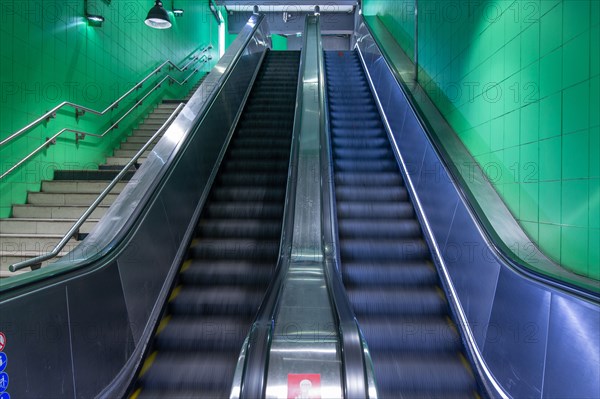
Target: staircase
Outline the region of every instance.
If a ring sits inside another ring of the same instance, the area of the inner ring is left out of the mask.
[[[7,269],[10,265],[51,251],[78,219],[119,172],[155,133],[169,117],[181,102],[186,102],[199,87],[204,79],[203,77],[191,90],[187,98],[183,100],[165,100],[154,109],[132,133],[97,170],[55,170],[53,180],[42,181],[40,192],[28,192],[26,205],[13,205],[12,217],[0,220],[0,278],[5,278],[29,271],[29,268],[12,273]],[[52,263],[79,245],[79,239],[83,239],[101,218],[135,172],[133,168],[117,185],[81,228],[79,237],[70,240],[58,257],[47,262]],[[139,160],[142,164],[159,138],[157,138]]]

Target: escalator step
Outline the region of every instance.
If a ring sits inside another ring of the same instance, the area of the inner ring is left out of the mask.
[[[429,261],[411,262],[401,262],[396,260],[384,262],[380,261],[374,262],[367,260],[361,261],[350,261],[344,262],[344,267],[342,273],[344,283],[347,287],[372,286],[395,286],[399,287],[406,286],[411,286],[415,287],[424,286],[434,286],[437,282],[437,273],[434,267]]]
[[[262,289],[258,289],[251,287],[230,286],[208,287],[200,287],[202,288],[184,286],[175,298],[173,298],[169,304],[169,308],[172,314],[177,315],[254,315],[258,309],[264,293]]]
[[[237,258],[250,259],[273,260],[273,254],[277,255],[279,247],[279,240],[266,241],[253,239],[201,239],[196,244],[192,244],[189,251],[192,256],[196,258],[223,259],[239,259]]]
[[[447,311],[447,303],[440,291],[433,288],[406,289],[402,289],[395,287],[385,289],[381,287],[369,288],[364,288],[358,289],[350,288],[346,291],[360,322],[360,315],[366,314],[370,316],[381,315],[391,316],[438,315],[445,315]]]
[[[245,171],[238,171],[237,173],[233,172],[225,173],[220,174],[217,179],[219,184],[237,186],[278,186],[285,185],[287,178],[287,173],[282,172],[276,173],[264,174],[248,173]]]
[[[204,392],[222,392],[223,385],[231,385],[236,363],[231,361],[231,356],[236,356],[239,350],[231,353],[223,352],[185,353],[179,352],[158,352],[151,367],[140,379],[145,391],[159,390],[165,392],[195,391]],[[169,393],[162,397],[167,398],[171,397]]]
[[[373,359],[379,387],[383,387],[383,397],[398,397],[398,393],[402,392],[402,397],[415,398],[444,398],[475,397],[477,388],[473,376],[459,357],[445,354],[427,356],[421,355],[401,358],[383,355],[379,352]]]
[[[234,201],[238,200],[257,201],[281,201],[285,196],[285,187],[238,187],[216,187],[212,195],[212,199],[219,201]]]
[[[340,244],[340,252],[343,259],[351,261],[353,260],[370,259],[385,260],[394,259],[402,261],[407,261],[428,259],[430,253],[428,247],[425,242],[420,239],[386,240],[379,239],[375,240],[369,239],[341,239]]]
[[[349,185],[369,187],[374,186],[393,186],[402,185],[402,178],[400,174],[391,172],[374,174],[370,173],[361,173],[339,172],[336,171],[334,178],[336,187],[340,186]]]
[[[157,335],[156,348],[160,351],[168,350],[179,351],[196,351],[200,350],[207,351],[215,350],[220,351],[228,351],[232,352],[239,351],[247,334],[252,321],[251,318],[245,318],[226,316],[201,316],[199,317],[187,316],[171,318],[162,331]]]
[[[342,186],[335,190],[337,200],[350,202],[355,201],[406,201],[408,198],[408,194],[405,188],[396,186],[387,187],[377,190],[360,186],[354,186],[350,187]]]
[[[195,259],[187,269],[181,272],[180,281],[185,284],[196,285],[210,285],[214,286],[221,285],[242,284],[250,286],[266,286],[269,282],[273,271],[273,267],[272,263],[266,262],[235,261],[229,261],[219,260],[215,261]]]
[[[415,219],[399,220],[370,220],[345,218],[338,221],[338,227],[339,235],[345,239],[356,238],[369,239],[367,238],[389,239],[416,238],[421,236],[421,231],[419,223]]]
[[[209,220],[203,220],[198,226],[198,231],[203,237],[218,238],[244,238],[259,237],[262,239],[271,239],[275,240],[279,238],[281,233],[281,224],[278,220],[234,219],[213,219]]]
[[[451,354],[461,350],[461,338],[453,323],[445,317],[408,317],[391,319],[386,317],[382,318],[377,316],[373,317],[362,315],[361,329],[369,345],[370,350],[391,350],[402,353],[402,357],[412,354],[433,353],[437,352]]]
[[[368,202],[354,201],[350,202],[342,201],[338,201],[338,217],[343,218],[408,218],[413,217],[414,213],[413,207],[410,203],[386,202],[381,201],[377,202]]]
[[[267,203],[263,202],[251,203],[240,201],[238,202],[225,202],[211,203],[207,204],[206,215],[213,218],[226,218],[228,217],[237,219],[240,218],[270,218],[275,219],[281,216],[283,211],[283,204],[277,202]]]

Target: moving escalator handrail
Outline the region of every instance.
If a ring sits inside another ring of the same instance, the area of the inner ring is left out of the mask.
[[[496,229],[496,224],[492,222],[480,204],[473,189],[474,185],[468,183],[478,181],[481,179],[466,178],[460,170],[460,165],[467,164],[465,160],[456,161],[450,153],[444,147],[424,113],[410,86],[414,82],[405,82],[401,72],[396,67],[389,54],[383,47],[372,26],[362,17],[361,22],[381,54],[381,58],[394,77],[404,94],[428,139],[437,153],[442,167],[448,175],[452,177],[452,181],[481,228],[484,236],[490,249],[500,257],[506,265],[520,274],[531,279],[596,303],[600,302],[600,283],[584,277],[573,274],[555,263],[533,246],[527,257],[532,260],[525,259],[514,251],[508,243]],[[488,181],[483,181],[486,190],[494,190]],[[515,228],[521,229],[513,219]],[[472,176],[475,172],[470,169],[468,173]],[[494,203],[488,203],[487,206],[494,205]],[[474,165],[472,160],[468,165]],[[467,151],[461,147],[459,150]],[[520,246],[518,240],[516,246]]]

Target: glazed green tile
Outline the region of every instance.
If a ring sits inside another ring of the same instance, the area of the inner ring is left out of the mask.
[[[562,41],[562,19],[563,9],[562,4],[560,4],[541,17],[540,53],[543,55],[559,47]]]
[[[588,276],[593,279],[600,280],[600,229],[589,229],[589,247],[588,272]]]
[[[506,114],[503,119],[504,119],[505,128],[504,133],[504,148],[512,147],[517,146],[520,142],[520,111],[513,111],[513,112]]]
[[[600,126],[600,75],[599,75],[589,81],[590,87],[590,98],[589,102],[590,110],[590,120],[589,127],[595,127]]]
[[[541,140],[559,135],[562,133],[562,94],[560,92],[545,98],[540,101],[539,139]]]
[[[520,220],[525,221],[537,223],[539,220],[539,211],[538,206],[539,198],[539,183],[524,183],[519,185],[520,193],[519,192],[520,210]]]
[[[561,233],[561,264],[566,265],[571,270],[576,273],[584,276],[588,276],[589,238],[587,229],[567,226],[563,226]]]
[[[589,82],[584,82],[575,86],[565,89],[563,93],[563,134],[566,134],[588,128],[589,124],[590,106],[590,91]]]
[[[540,97],[541,98],[551,95],[561,90],[563,86],[562,81],[563,72],[562,71],[562,56],[563,50],[560,48],[542,57],[540,61],[540,79],[539,83]]]
[[[500,149],[504,148],[504,118],[501,117],[491,120],[490,129],[490,151],[496,151]]]
[[[561,259],[561,228],[559,225],[540,223],[539,226],[539,241],[540,245],[544,250],[546,255],[555,261],[560,263]]]
[[[590,0],[584,0],[570,1],[568,0],[563,2],[563,41],[565,42],[582,33],[588,30],[590,26],[590,19],[586,17],[590,14],[591,7],[590,6]],[[598,0],[591,0],[596,1]]]
[[[589,224],[590,228],[596,229],[600,229],[600,178],[589,179],[589,196],[588,194],[589,202]]]
[[[535,243],[539,242],[539,224],[536,222],[530,222],[522,220],[520,220],[519,223],[528,237],[529,237],[532,242]]]
[[[589,131],[580,131],[580,132],[564,135],[562,141],[563,145],[562,162],[562,179],[568,179],[587,178],[589,175],[589,152],[587,151],[589,143]]]
[[[539,181],[539,142],[532,142],[534,143],[525,144],[520,147],[520,158],[519,162],[520,166],[520,183],[534,183]]]
[[[562,200],[561,182],[541,182],[539,184],[539,220],[544,223],[561,224],[561,198]]]
[[[540,181],[555,181],[561,179],[561,170],[562,166],[560,161],[562,158],[562,140],[561,136],[539,141],[539,177]]]
[[[540,26],[539,22],[536,22],[527,27],[520,35],[521,47],[521,62],[523,66],[527,66],[540,58]]]
[[[503,196],[504,200],[513,216],[517,219],[521,219],[520,206],[520,185],[516,183],[504,184],[504,191]]]
[[[502,182],[505,183],[514,183],[518,184],[521,180],[520,146],[517,147],[504,148],[504,157],[502,161],[504,168],[504,172]]]
[[[588,195],[589,191],[589,184],[588,180],[565,180],[562,183],[561,224],[565,225],[583,227],[587,228],[589,225],[589,199]]]
[[[539,138],[540,110],[539,103],[534,103],[521,108],[520,123],[521,123],[520,132],[520,143],[523,144],[524,143],[537,142]]]
[[[590,78],[590,38],[588,32],[584,32],[564,45],[563,48],[563,83],[564,87],[568,87],[572,85],[586,80]]]
[[[590,128],[590,132],[589,136],[590,140],[589,149],[589,178],[600,178],[600,127]]]

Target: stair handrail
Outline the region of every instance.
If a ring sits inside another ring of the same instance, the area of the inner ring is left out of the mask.
[[[170,60],[166,60],[133,86],[116,100],[103,110],[99,111],[85,106],[68,101],[64,101],[42,115],[22,128],[13,133],[6,138],[0,141],[0,148],[20,136],[42,123],[56,117],[56,112],[65,107],[70,107],[75,109],[75,115],[77,118],[87,112],[93,114],[101,116],[119,107],[119,103],[136,90],[140,89],[145,82],[155,75],[161,72],[162,68],[168,65],[170,69],[174,69],[180,72],[184,72],[194,63],[198,62],[204,58],[205,61],[211,58],[205,54],[208,50],[212,49],[212,45],[207,45],[199,53],[203,55],[196,55],[192,56],[190,61],[181,68]]]
[[[180,103],[170,116],[156,132],[132,158],[86,210],[51,251],[44,254],[24,261],[18,262],[9,266],[9,272],[15,272],[30,266],[34,270],[40,267],[42,262],[56,257],[60,252],[73,237],[78,234],[81,227],[93,212],[101,203],[117,184],[133,166],[135,166],[138,160],[152,143],[165,131],[179,114],[186,103]]]
[[[168,79],[170,84],[176,83],[180,86],[184,86],[192,76],[200,70],[200,67],[196,67],[182,82],[179,81],[168,74],[162,79],[150,90],[141,98],[133,104],[131,108],[120,117],[117,121],[113,123],[101,134],[97,134],[69,128],[63,128],[48,139],[47,137],[45,142],[37,147],[27,155],[6,171],[0,175],[0,180],[4,178],[29,160],[38,153],[52,145],[56,144],[56,139],[64,133],[75,133],[76,142],[85,138],[85,136],[89,136],[101,138],[114,129],[118,128],[120,122],[124,119],[139,106],[142,105],[144,100],[157,89],[161,87],[164,82]],[[204,55],[201,58],[205,57],[204,64],[212,58]]]

